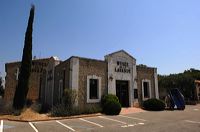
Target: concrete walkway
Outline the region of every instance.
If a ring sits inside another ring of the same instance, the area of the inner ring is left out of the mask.
[[[146,111],[140,108],[132,107],[128,107],[130,108],[122,108],[121,112],[119,113],[122,115],[130,114],[135,113],[145,112]]]

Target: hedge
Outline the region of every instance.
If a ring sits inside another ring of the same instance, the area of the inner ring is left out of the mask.
[[[165,103],[161,100],[154,98],[150,99],[149,99],[143,102],[143,108],[146,110],[157,111],[161,111],[165,109]]]

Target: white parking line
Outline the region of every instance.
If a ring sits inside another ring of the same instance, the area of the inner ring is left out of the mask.
[[[127,125],[125,125],[120,127],[125,128],[129,126]]]
[[[136,123],[134,124],[130,124],[121,126],[122,128],[131,127],[139,125],[144,125],[144,123]]]
[[[137,123],[140,125],[144,125],[144,123]]]
[[[76,131],[74,129],[66,125],[59,121],[56,121],[56,122],[65,127],[71,130],[72,131]]]
[[[185,120],[185,122],[193,123],[198,124],[200,124],[200,122],[188,120]]]
[[[94,122],[89,121],[81,118],[78,118],[81,120],[92,124],[100,127],[104,127],[103,126]]]
[[[38,131],[34,125],[30,122],[29,121],[30,126],[34,129],[35,132],[39,132]]]
[[[131,117],[122,115],[118,115],[121,117],[133,119],[135,120],[146,121],[146,120],[139,118]]]
[[[44,121],[32,122],[34,124],[45,124],[43,123],[47,124],[45,123],[56,122],[53,120],[49,120],[51,121]]]
[[[97,116],[100,118],[101,118],[113,121],[118,122],[123,124],[127,124],[128,123],[117,120],[105,117],[101,116]]]
[[[1,132],[3,132],[3,120],[1,120],[0,131]]]

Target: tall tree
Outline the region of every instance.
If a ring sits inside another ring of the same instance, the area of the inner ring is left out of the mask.
[[[181,91],[184,96],[186,100],[196,100],[195,93],[195,87],[194,80],[200,80],[200,70],[195,69],[191,68],[190,70],[185,70],[183,73],[166,75],[164,76],[160,75],[158,76],[158,80],[159,88],[160,92],[167,91],[173,88],[177,88]]]
[[[31,73],[32,57],[32,34],[33,28],[34,12],[35,8],[33,4],[30,10],[30,12],[27,29],[25,34],[25,38],[23,52],[22,58],[20,71],[19,76],[18,85],[16,86],[15,97],[14,95],[13,105],[14,109],[15,109],[19,110],[23,108],[25,104],[28,91],[29,87],[29,78]]]

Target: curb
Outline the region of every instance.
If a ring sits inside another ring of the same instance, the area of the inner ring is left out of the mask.
[[[29,119],[31,120],[22,119],[16,119],[4,118],[0,118],[0,120],[16,121],[19,122],[32,122],[47,121],[56,120],[71,119],[81,118],[88,117],[94,117],[104,115],[100,113],[96,113],[98,114],[94,114],[82,115],[69,116],[65,117],[51,117],[48,119],[37,119],[39,120],[35,119]]]
[[[54,117],[48,116],[48,119],[11,119],[6,117],[0,118],[0,120],[14,121],[19,122],[33,122],[48,121],[58,120],[69,119],[74,119],[78,118],[91,117],[101,116],[105,114],[99,113],[94,113],[96,114],[92,114],[78,115],[71,116],[59,117]],[[132,114],[145,112],[147,111],[137,111],[139,112],[127,113],[128,114]],[[118,115],[126,115],[126,113],[121,113]]]

